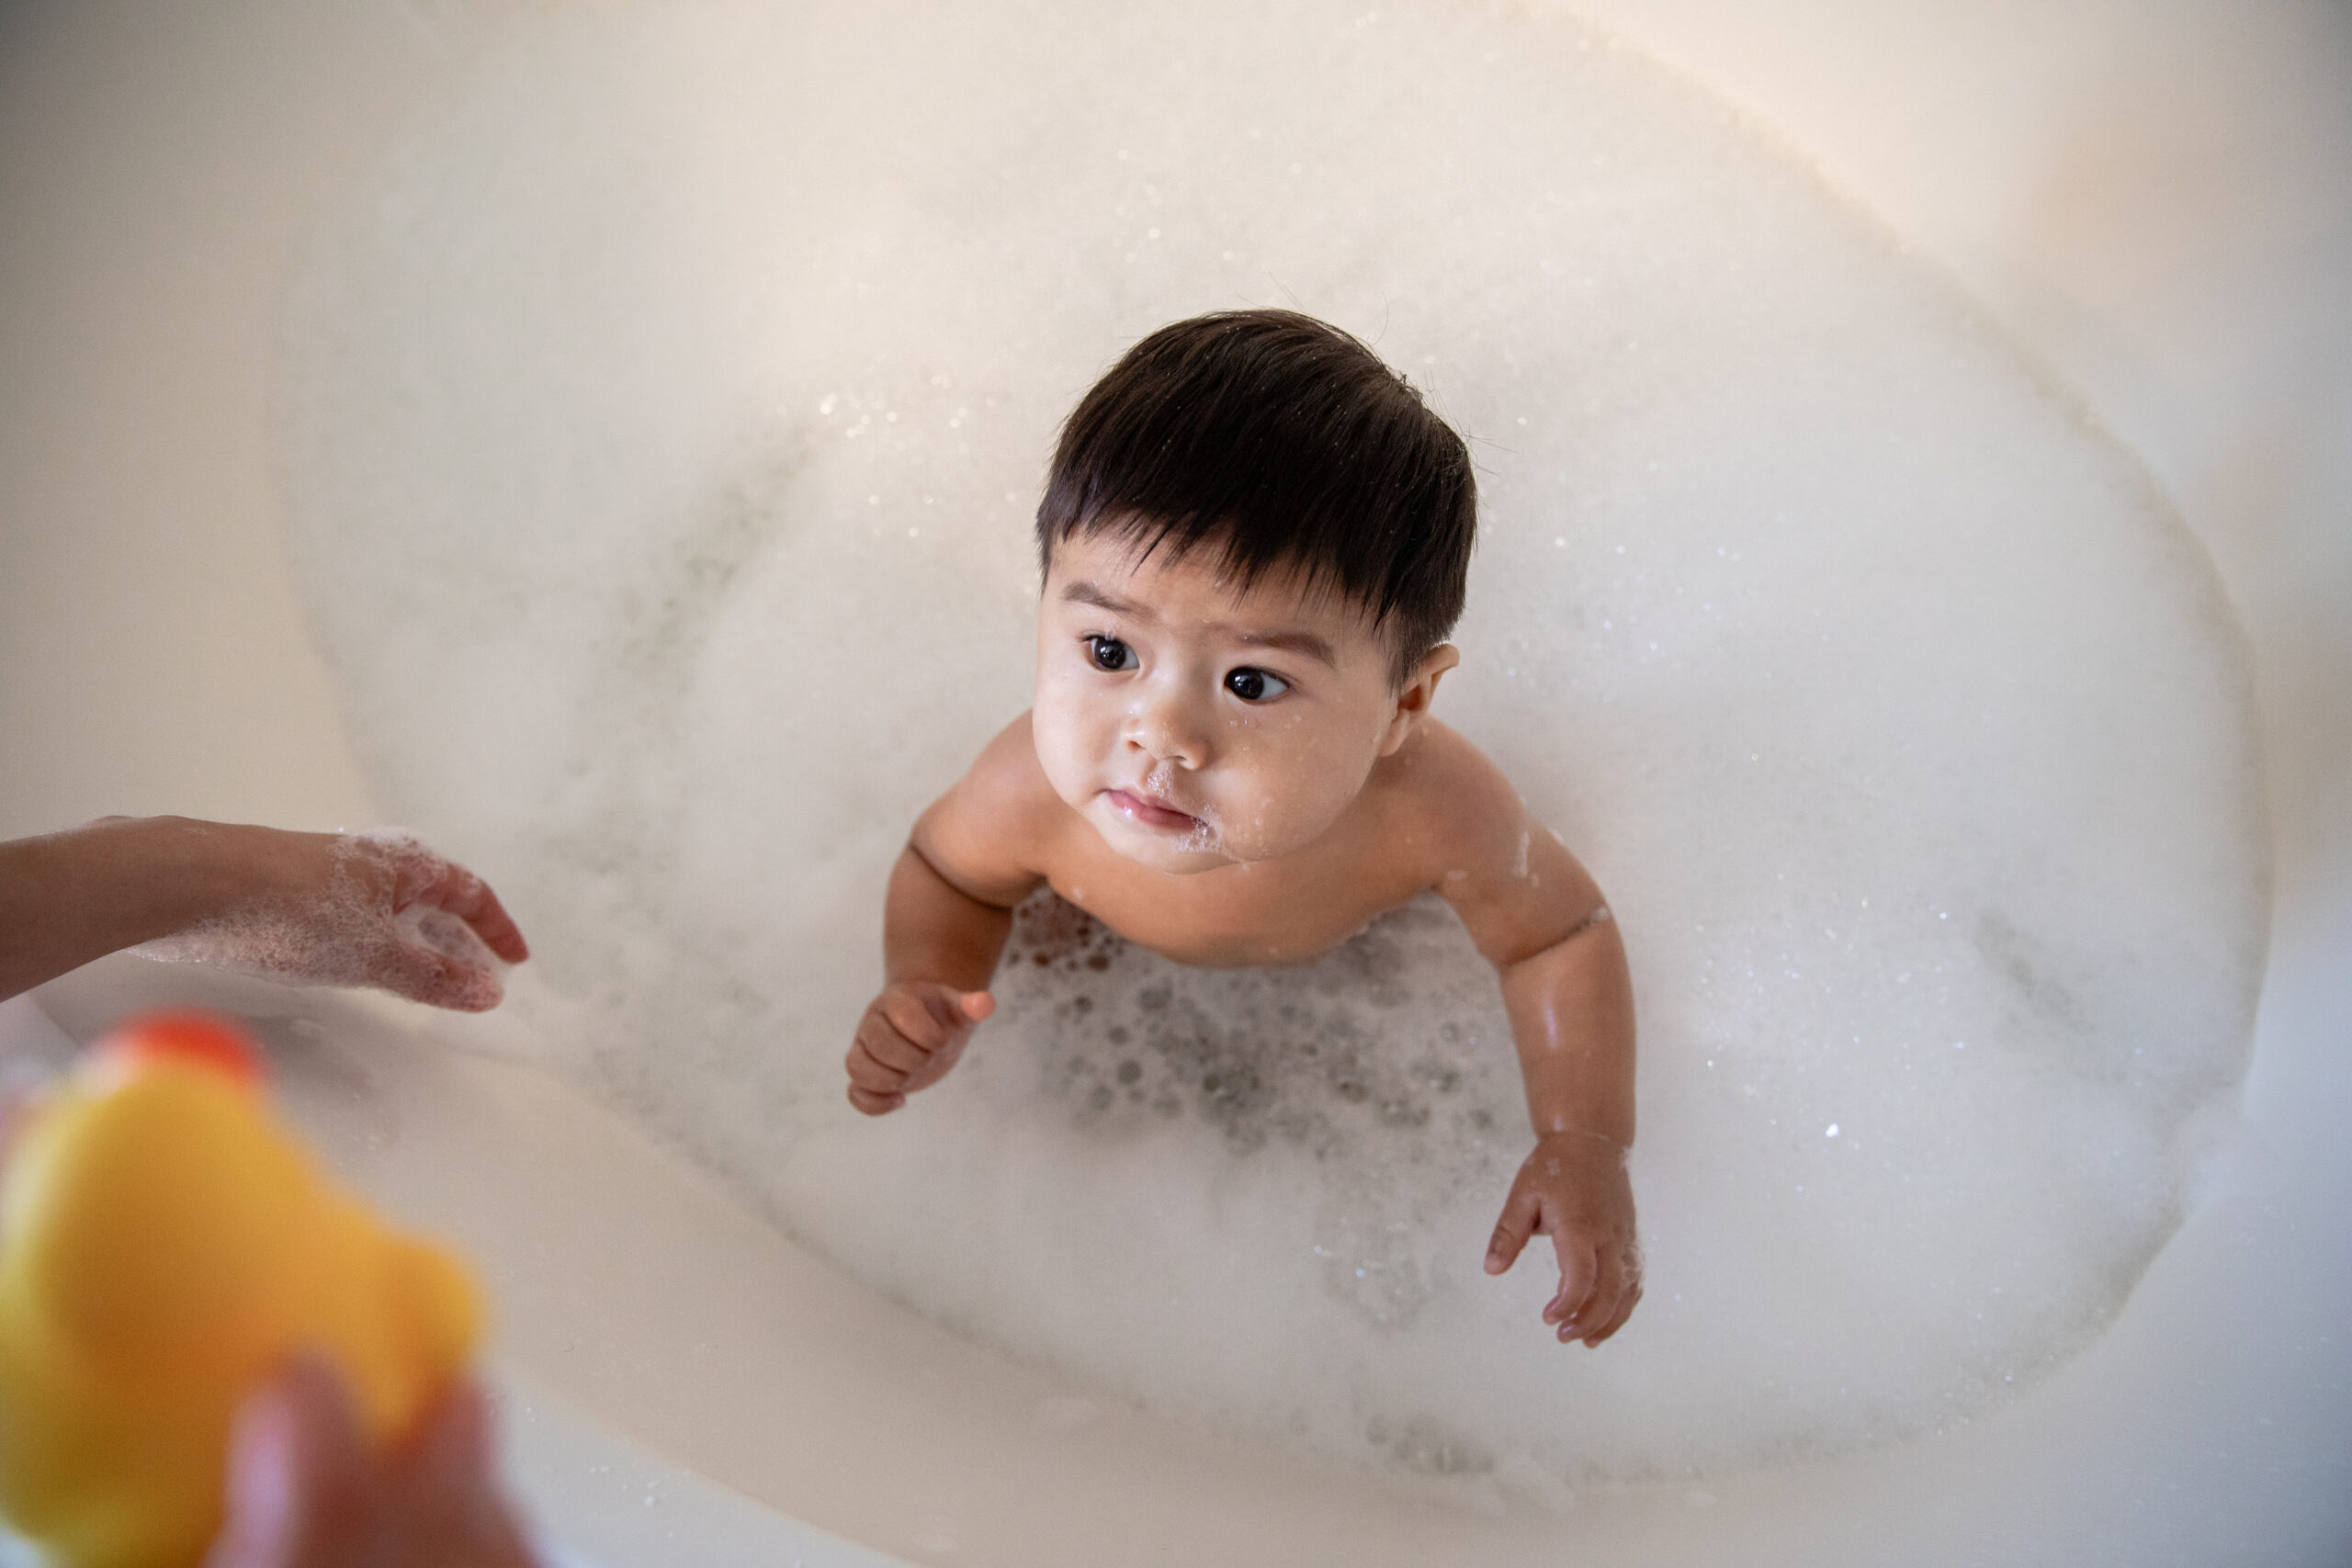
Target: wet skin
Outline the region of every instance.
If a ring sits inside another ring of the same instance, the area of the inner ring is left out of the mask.
[[[1388,645],[1350,604],[1283,577],[1239,587],[1221,574],[1213,549],[1169,559],[1100,534],[1067,538],[1056,548],[1040,607],[1035,705],[989,741],[967,774],[921,818],[891,876],[885,922],[886,987],[863,1017],[847,1060],[852,1104],[871,1115],[889,1112],[950,1070],[993,1001],[987,992],[1017,904],[1042,883],[1136,943],[1184,964],[1220,968],[1295,964],[1320,956],[1383,912],[1432,889],[1449,901],[1499,977],[1524,1076],[1536,1145],[1515,1179],[1485,1260],[1489,1273],[1506,1270],[1532,1235],[1552,1236],[1563,1283],[1543,1314],[1562,1340],[1598,1345],[1622,1326],[1642,1292],[1625,1153],[1634,1139],[1634,1015],[1623,945],[1597,886],[1553,833],[1534,823],[1498,769],[1428,710],[1456,650],[1434,649],[1398,687]]]

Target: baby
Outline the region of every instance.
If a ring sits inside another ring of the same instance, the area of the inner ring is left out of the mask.
[[[1128,940],[1181,963],[1218,967],[1300,964],[1329,951],[1382,913],[1432,889],[1449,902],[1501,979],[1536,1138],[1505,1202],[1485,1259],[1488,1273],[1508,1269],[1533,1234],[1553,1238],[1562,1282],[1543,1314],[1561,1340],[1597,1346],[1621,1328],[1642,1294],[1626,1153],[1634,1136],[1633,1004],[1620,934],[1595,884],[1553,834],[1534,823],[1498,767],[1429,711],[1459,652],[1444,640],[1462,610],[1475,525],[1475,485],[1464,443],[1366,348],[1341,332],[1297,313],[1260,310],[1210,315],[1166,326],[1136,344],[1083,399],[1066,423],[1036,522],[1043,569],[1035,706],[990,740],[965,777],[920,818],[889,880],[884,929],[886,987],[865,1012],[846,1062],[854,1106],[881,1115],[947,1074],[994,1001],[987,990],[1019,903],[1043,882]]]

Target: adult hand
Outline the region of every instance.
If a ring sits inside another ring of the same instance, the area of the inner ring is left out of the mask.
[[[0,998],[9,997],[117,950],[133,947],[152,957],[215,964],[290,983],[377,987],[438,1006],[483,1011],[503,995],[500,964],[528,957],[521,933],[482,880],[397,829],[347,834],[302,833],[176,818],[108,818],[64,832],[0,843]]]
[[[518,963],[529,955],[520,931],[486,883],[402,830],[381,829],[349,834],[299,833],[266,828],[190,824],[184,827],[213,845],[212,858],[228,871],[217,909],[136,952],[161,959],[217,964],[288,983],[372,987],[439,1007],[476,1012],[495,1007],[503,998],[502,963]]]
[[[235,1417],[228,1467],[226,1526],[206,1559],[206,1568],[538,1568],[498,1489],[490,1412],[481,1393],[470,1383],[457,1383],[426,1415],[411,1438],[388,1453],[370,1450],[343,1382],[327,1363],[300,1357],[247,1398]]]

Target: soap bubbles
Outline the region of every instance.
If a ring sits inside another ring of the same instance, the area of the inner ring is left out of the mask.
[[[2238,636],[2207,565],[2139,469],[1944,288],[1713,102],[1565,22],[1441,4],[920,8],[718,4],[552,13],[411,124],[312,245],[288,308],[286,362],[296,558],[373,785],[411,819],[485,845],[539,955],[514,989],[550,1065],[690,1151],[794,1235],[937,1322],[1163,1411],[1464,1485],[1533,1490],[1596,1473],[1698,1472],[1883,1441],[1963,1418],[2039,1377],[2103,1328],[2181,1216],[2203,1138],[2240,1077],[2264,935],[2257,791]],[[1170,319],[1245,304],[1298,307],[1361,334],[1466,434],[1481,472],[1483,536],[1440,714],[1488,752],[1595,874],[1626,937],[1642,1025],[1639,1198],[1647,1298],[1602,1350],[1562,1349],[1537,1317],[1555,1283],[1532,1260],[1489,1280],[1482,1250],[1529,1134],[1493,976],[1442,907],[1411,905],[1310,967],[1245,976],[1179,969],[1046,904],[1028,910],[1000,997],[956,1074],[887,1119],[843,1103],[840,1056],[875,989],[881,890],[911,819],[1027,702],[1035,581],[1028,520],[1057,420],[1129,343]]]

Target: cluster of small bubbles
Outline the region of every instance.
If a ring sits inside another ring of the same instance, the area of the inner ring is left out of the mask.
[[[1453,915],[1431,900],[1394,910],[1321,960],[1291,969],[1214,971],[1184,967],[1128,943],[1081,910],[1046,890],[1018,908],[998,988],[1002,1026],[1040,1052],[1045,1090],[1070,1103],[1080,1124],[1115,1137],[1123,1117],[1190,1115],[1215,1126],[1231,1149],[1244,1154],[1272,1140],[1325,1160],[1350,1156],[1374,1138],[1393,1153],[1396,1138],[1485,1145],[1498,1126],[1515,1121],[1509,1032],[1490,971],[1468,947]],[[1437,997],[1417,997],[1408,978],[1438,952],[1447,984]]]
[[[1430,1255],[1427,1211],[1490,1186],[1499,1191],[1524,1144],[1522,1094],[1495,979],[1450,910],[1430,897],[1389,912],[1318,961],[1291,968],[1212,971],[1182,966],[1127,942],[1050,889],[1020,905],[995,986],[998,1007],[987,1048],[1002,1063],[1033,1062],[1039,1088],[1088,1139],[1131,1140],[1157,1122],[1179,1122],[1210,1131],[1228,1158],[1284,1150],[1325,1167],[1313,1248],[1326,1292],[1372,1325],[1407,1325],[1453,1269]]]

